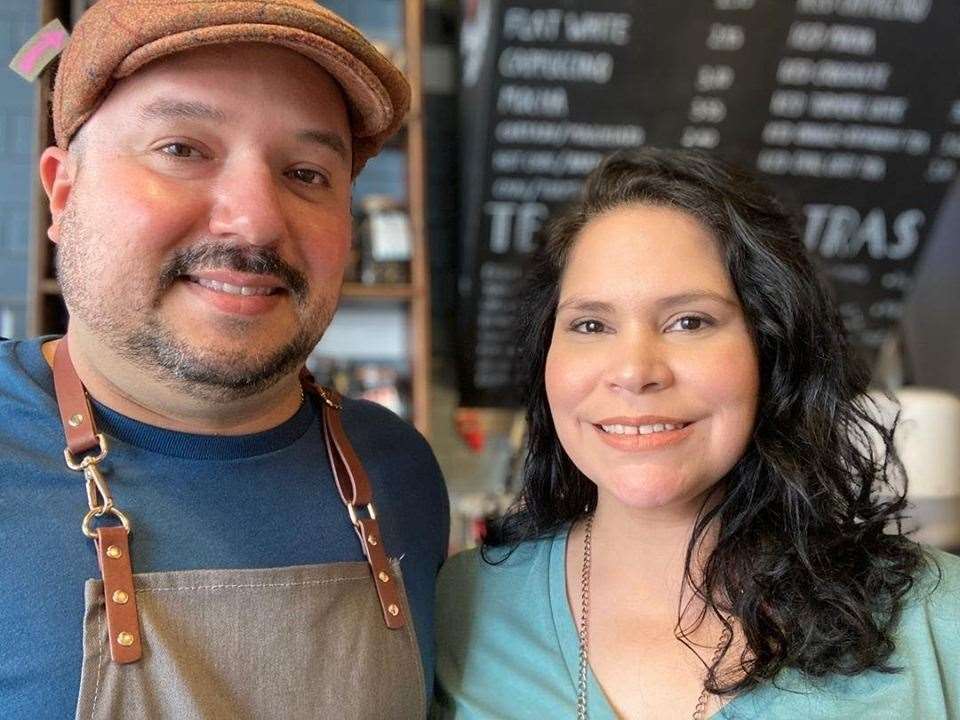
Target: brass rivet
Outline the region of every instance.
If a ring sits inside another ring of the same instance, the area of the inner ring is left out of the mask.
[[[117,637],[117,641],[120,645],[125,647],[129,647],[133,645],[135,641],[133,634],[124,631],[119,633]]]
[[[399,614],[400,611],[398,606],[395,604],[390,604],[387,609],[390,614],[395,617]]]
[[[380,571],[378,576],[381,581],[385,583],[390,581],[390,576],[384,571]]]
[[[123,554],[121,549],[117,546],[113,545],[109,545],[106,551],[107,557],[114,559],[121,558]]]
[[[77,428],[83,421],[85,417],[81,414],[75,414],[69,418],[68,424],[72,427]]]
[[[129,594],[122,590],[116,590],[112,596],[113,601],[118,604],[126,604],[129,599]]]
[[[371,534],[367,536],[367,540],[369,544],[374,546],[378,545],[378,541],[375,535]]]

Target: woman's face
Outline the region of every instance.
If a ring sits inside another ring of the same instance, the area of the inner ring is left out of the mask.
[[[695,512],[704,493],[723,477],[743,454],[751,436],[758,400],[759,377],[756,351],[732,282],[721,260],[717,240],[692,216],[677,209],[625,204],[586,223],[571,249],[561,281],[558,309],[546,366],[546,390],[559,441],[578,468],[598,485],[601,501],[607,495],[632,508]]]

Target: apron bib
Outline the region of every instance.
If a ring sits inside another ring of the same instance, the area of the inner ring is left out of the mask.
[[[303,387],[322,398],[324,440],[334,479],[367,561],[261,569],[197,570],[133,574],[128,541],[133,523],[116,505],[98,465],[108,453],[106,437],[97,433],[87,395],[71,363],[65,337],[59,342],[54,359],[55,390],[66,439],[65,460],[70,469],[84,473],[89,510],[82,522],[83,532],[95,542],[102,579],[86,581],[82,668],[76,720],[235,720],[269,718],[292,720],[347,718],[354,720],[406,720],[426,717],[427,703],[421,658],[398,563],[388,559],[380,533],[369,480],[341,425],[339,396],[316,385],[305,370],[301,376]],[[95,526],[102,517],[116,519],[121,523]]]
[[[103,582],[89,579],[85,586],[84,656],[76,720],[230,720],[280,718],[293,720],[349,718],[359,720],[400,720],[426,717],[426,703],[420,655],[411,621],[398,631],[385,626],[366,562],[355,562],[270,569],[163,572],[134,575],[143,641],[142,659],[129,665],[111,662],[104,610]],[[403,611],[410,617],[405,597]]]

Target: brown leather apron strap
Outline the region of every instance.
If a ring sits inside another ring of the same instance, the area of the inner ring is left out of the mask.
[[[342,405],[340,396],[335,390],[318,386],[310,374],[305,369],[301,373],[301,381],[305,389],[320,396],[323,402],[323,421],[324,437],[328,456],[336,485],[358,535],[373,576],[385,623],[390,629],[401,629],[406,623],[396,579],[393,574],[384,546],[372,499],[372,490],[368,477],[343,428],[340,416]],[[357,512],[366,509],[368,517],[358,517]]]
[[[334,404],[325,401],[323,407],[324,431],[332,461],[340,472],[335,479],[342,498],[346,504],[361,507],[369,505],[372,501],[372,492],[368,477],[345,433],[342,424],[339,410],[334,405],[341,405],[339,397],[332,390],[324,389]]]
[[[128,533],[122,526],[98,527],[96,544],[103,581],[105,610],[111,657],[115,663],[124,664],[138,661],[142,654],[142,646],[128,540]]]
[[[82,522],[82,531],[94,540],[104,586],[104,602],[112,661],[121,664],[136,662],[142,657],[142,647],[129,544],[129,520],[114,504],[108,485],[97,465],[108,453],[106,438],[97,432],[93,413],[84,387],[71,361],[66,336],[58,342],[54,357],[53,369],[55,392],[67,445],[64,454],[68,468],[84,473],[89,509]],[[109,513],[121,521],[122,525],[91,527],[94,520]]]
[[[75,457],[99,447],[99,441],[92,411],[84,388],[75,370],[70,357],[67,341],[65,337],[58,342],[54,357],[53,374],[56,397],[68,449]]]
[[[403,611],[397,581],[393,574],[384,546],[378,522],[375,518],[363,518],[357,520],[357,527],[374,579],[385,623],[390,629],[401,629],[406,623]]]

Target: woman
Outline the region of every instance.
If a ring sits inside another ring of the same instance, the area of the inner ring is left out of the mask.
[[[816,276],[789,219],[773,197],[746,175],[700,153],[647,149],[615,154],[590,175],[581,201],[551,224],[535,262],[521,319],[519,358],[525,370],[529,449],[521,498],[489,539],[483,553],[464,553],[450,560],[440,576],[437,717],[470,718],[867,718],[960,718],[960,560],[941,552],[922,549],[899,532],[902,475],[889,430],[878,423],[864,398],[868,376],[849,351],[836,310]]]

